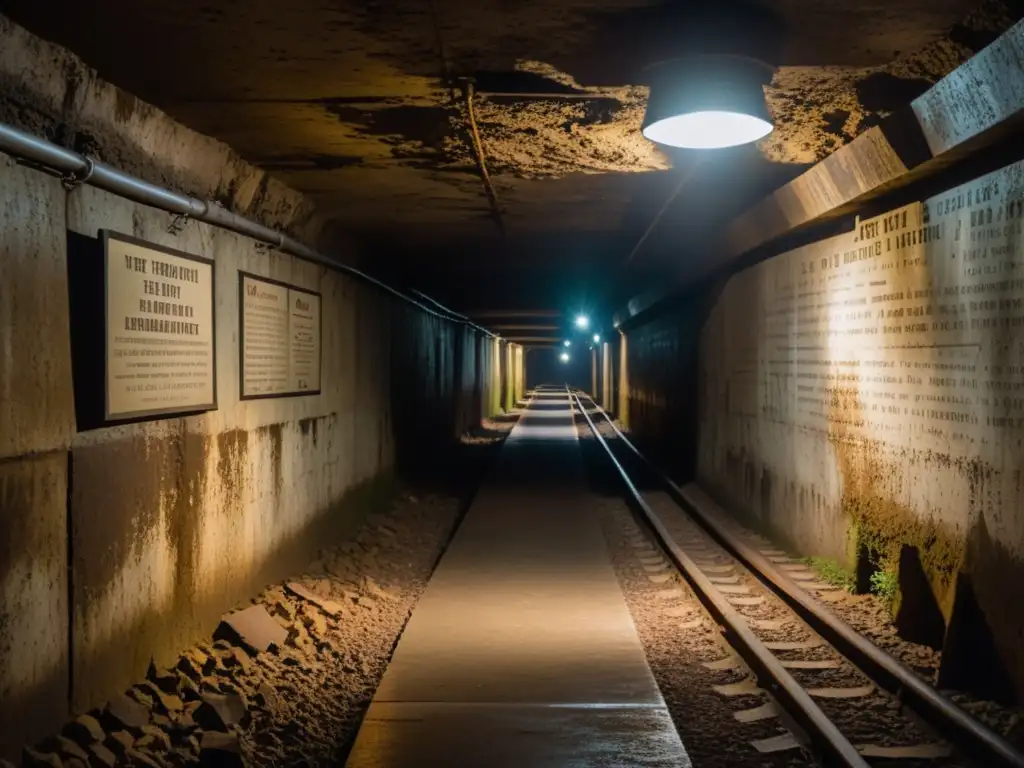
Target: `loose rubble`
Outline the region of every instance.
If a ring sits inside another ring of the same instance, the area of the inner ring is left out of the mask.
[[[343,762],[400,633],[460,515],[460,493],[442,494],[403,495],[388,512],[369,516],[354,539],[319,553],[318,559],[297,577],[268,588],[248,605],[225,615],[212,640],[188,649],[166,669],[151,665],[146,678],[94,711],[79,716],[67,724],[60,735],[23,749],[23,766],[54,768],[109,768],[124,765],[152,768],[172,768],[196,764],[226,768],[288,764],[323,765]],[[491,434],[492,447],[510,430],[512,424]]]

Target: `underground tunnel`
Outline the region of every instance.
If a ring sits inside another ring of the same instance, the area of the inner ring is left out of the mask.
[[[255,2],[6,0],[0,13],[0,767],[518,766],[1009,766],[1024,767],[1024,192],[1024,7],[1017,0],[841,1],[555,0],[551,2]]]

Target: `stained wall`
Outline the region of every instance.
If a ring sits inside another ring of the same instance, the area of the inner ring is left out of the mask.
[[[927,199],[857,223],[850,232],[775,257],[732,277],[711,312],[700,337],[699,480],[725,505],[786,540],[799,552],[833,559],[864,576],[876,571],[897,578],[896,622],[906,636],[945,649],[942,674],[947,685],[972,685],[970,678],[985,679],[1003,695],[1024,695],[1024,657],[1018,654],[1024,626],[1024,498],[1024,270],[1024,165],[1018,163]]]
[[[151,658],[162,664],[214,628],[221,614],[310,560],[325,542],[344,536],[367,511],[387,500],[402,456],[443,455],[495,402],[495,342],[458,323],[438,318],[350,277],[268,249],[245,237],[173,216],[84,185],[67,189],[58,178],[0,156],[0,713],[0,756],[15,758],[21,746],[55,730],[70,714],[90,708],[144,675]],[[83,332],[103,325],[102,315],[82,311],[75,298],[84,292],[76,272],[82,244],[94,240],[104,228],[214,260],[218,409],[206,413],[111,426],[86,423],[81,382],[104,361],[83,351]],[[80,61],[0,19],[0,118],[78,147],[144,178],[208,198],[302,237],[344,261],[356,258],[314,213],[308,201],[246,164],[224,146],[202,137],[95,77]],[[240,400],[238,274],[240,269],[322,293],[322,391],[317,396]]]

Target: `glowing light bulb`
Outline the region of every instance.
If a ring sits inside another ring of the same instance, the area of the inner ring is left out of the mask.
[[[567,339],[568,340],[564,340],[563,345],[566,347],[570,347],[571,345],[571,341]]]
[[[600,335],[598,334],[594,334],[593,338],[593,342],[596,344],[600,343]]]
[[[736,146],[757,141],[773,131],[772,124],[758,117],[737,112],[721,111],[700,111],[672,116],[654,122],[643,129],[643,135],[654,142],[674,147],[694,149],[714,149]]]
[[[561,362],[566,363],[570,360],[570,356],[567,352],[563,352],[562,354],[561,352],[560,358]]]
[[[579,329],[584,330],[589,327],[589,318],[585,315],[578,315],[575,319],[575,326]]]

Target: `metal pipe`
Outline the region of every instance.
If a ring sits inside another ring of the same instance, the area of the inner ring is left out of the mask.
[[[496,222],[503,235],[507,237],[507,232],[496,192],[486,167],[484,150],[477,126],[473,102],[474,96],[473,83],[468,80],[464,82],[468,121],[470,129],[470,135],[482,181]]]
[[[216,203],[203,201],[154,184],[5,124],[0,123],[0,151],[27,162],[59,172],[68,185],[88,184],[133,201],[228,230],[268,244],[279,250],[311,263],[355,277],[438,318],[467,325],[491,337],[497,335],[448,310],[444,313],[434,310],[360,270],[324,256],[291,237],[230,211]]]
[[[695,589],[702,601],[723,624],[746,661],[757,671],[762,685],[768,684],[772,694],[782,701],[787,710],[829,759],[828,765],[846,766],[850,768],[870,768],[865,760],[807,693],[754,633],[740,613],[732,607],[710,580],[676,543],[653,510],[648,506],[594,423],[578,395],[567,388],[570,398],[582,413],[595,437],[615,467],[627,489],[629,498],[642,514],[654,532],[662,548],[668,552],[675,564]]]
[[[596,402],[594,407],[603,414],[617,436],[645,465],[655,473],[678,502],[687,509],[694,519],[777,594],[790,604],[798,606],[804,618],[846,656],[863,668],[870,669],[872,678],[916,703],[915,711],[947,735],[950,728],[956,733],[961,744],[988,765],[1009,768],[1024,768],[1024,756],[999,735],[948,700],[893,657],[866,639],[838,617],[811,597],[758,552],[733,536],[730,532],[701,510],[700,501],[689,491],[680,488],[657,466],[643,455],[612,421]]]

